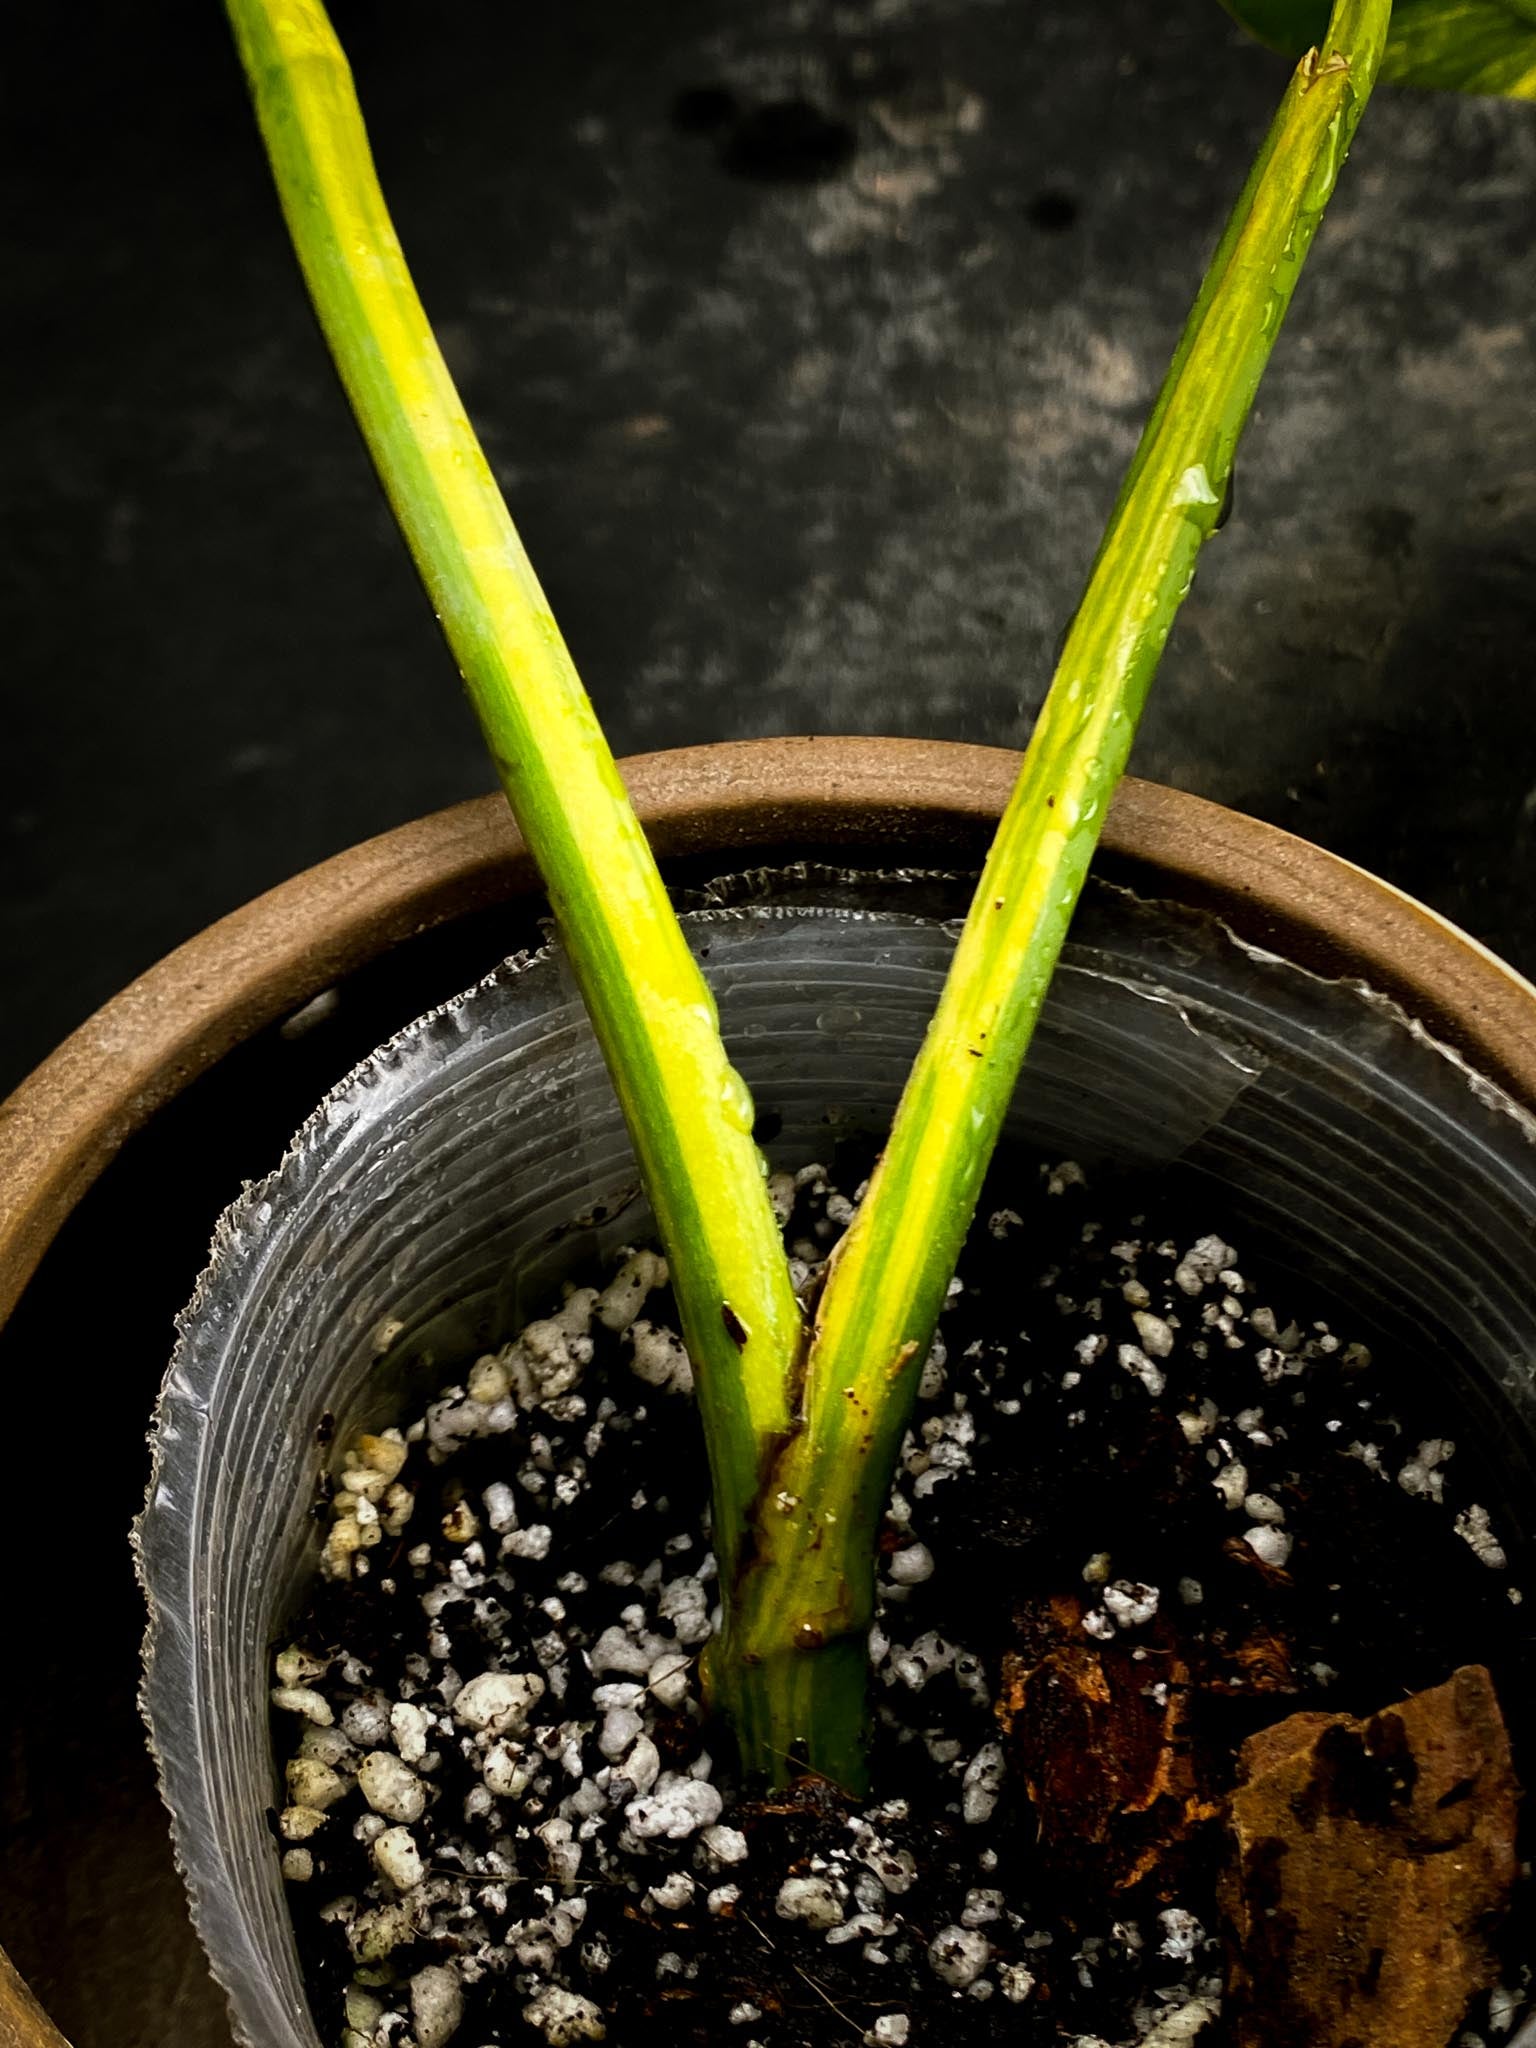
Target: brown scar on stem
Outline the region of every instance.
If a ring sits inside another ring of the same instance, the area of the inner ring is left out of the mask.
[[[748,1340],[748,1330],[729,1303],[721,1302],[721,1316],[723,1325],[727,1334],[739,1349],[744,1348]]]
[[[888,1379],[895,1380],[916,1352],[918,1347],[915,1340],[907,1340],[900,1348],[887,1370]]]

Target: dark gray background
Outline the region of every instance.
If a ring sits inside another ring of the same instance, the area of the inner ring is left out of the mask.
[[[1285,78],[1281,62],[1244,44],[1212,0],[862,0],[852,3],[595,0],[548,9],[481,0],[430,7],[340,6],[389,195],[425,299],[617,750],[780,731],[901,731],[1019,744],[1204,258]],[[137,970],[212,918],[322,855],[491,782],[476,734],[354,435],[296,279],[217,8],[200,4],[27,10],[10,21],[0,151],[12,248],[5,277],[4,782],[0,811],[1,1088]],[[1535,108],[1380,95],[1315,255],[1241,462],[1236,518],[1212,550],[1168,654],[1135,766],[1305,832],[1424,896],[1527,968],[1536,967],[1530,671],[1536,609]]]

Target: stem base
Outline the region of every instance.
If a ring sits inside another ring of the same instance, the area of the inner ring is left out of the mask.
[[[743,1659],[726,1638],[716,1638],[705,1657],[704,1675],[709,1702],[732,1726],[743,1773],[780,1788],[802,1773],[822,1777],[856,1798],[868,1792],[869,1777],[868,1651],[863,1634],[845,1634],[816,1645],[779,1651],[754,1659]]]

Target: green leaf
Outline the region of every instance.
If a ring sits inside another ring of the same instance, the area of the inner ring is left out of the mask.
[[[1536,0],[1397,0],[1381,72],[1385,82],[1536,100]],[[1221,0],[1227,11],[1262,42],[1293,57],[1322,42],[1328,19],[1326,0]]]

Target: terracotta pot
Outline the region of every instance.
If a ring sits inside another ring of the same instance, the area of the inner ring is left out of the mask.
[[[139,980],[66,1042],[0,1109],[0,1312],[6,1313],[67,1215],[125,1139],[196,1076],[247,1038],[392,948],[407,948],[418,935],[534,889],[532,870],[499,799],[485,798],[392,832],[311,870],[208,930]],[[1369,876],[1276,830],[1172,791],[1130,782],[1115,803],[1106,832],[1100,872],[1220,913],[1241,936],[1330,975],[1355,975],[1384,991],[1519,1101],[1536,1106],[1536,992],[1454,928]],[[625,770],[641,816],[664,861],[700,874],[790,854],[830,854],[856,864],[951,864],[978,859],[1012,782],[1017,757],[997,750],[900,741],[784,740],[699,749],[633,760]],[[56,2048],[61,2039],[13,1974],[0,1967],[0,2048]]]

